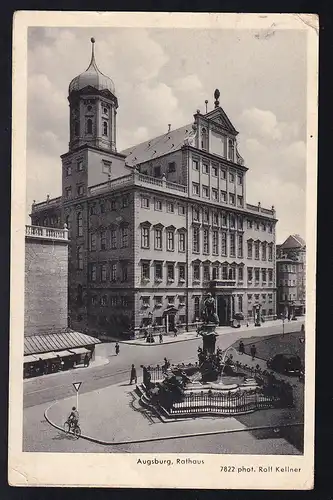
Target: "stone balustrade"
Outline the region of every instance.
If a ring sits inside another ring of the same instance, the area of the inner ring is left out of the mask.
[[[38,226],[26,225],[25,234],[26,237],[39,238],[44,239],[61,240],[68,241],[68,230],[66,227],[63,229],[46,227]]]

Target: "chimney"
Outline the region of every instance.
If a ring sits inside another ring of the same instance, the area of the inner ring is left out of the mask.
[[[171,130],[171,124],[168,124],[168,132],[172,131]]]

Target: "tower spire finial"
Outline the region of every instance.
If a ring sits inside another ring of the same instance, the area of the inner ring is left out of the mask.
[[[91,39],[92,49],[91,62],[90,64],[95,61],[94,49],[95,39],[93,36]]]
[[[214,104],[216,109],[218,107],[220,103],[219,102],[220,92],[217,88],[214,93],[214,97],[215,99]]]

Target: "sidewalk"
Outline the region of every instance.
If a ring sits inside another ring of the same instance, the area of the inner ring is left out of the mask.
[[[154,346],[162,346],[166,344],[195,340],[202,337],[197,335],[196,331],[179,333],[175,338],[173,334],[167,335],[163,335],[163,342],[159,343],[159,335],[154,335],[155,341],[154,343],[147,343],[145,339],[123,340],[118,340],[119,343],[132,345],[147,346],[147,347]],[[234,333],[235,334],[243,332],[254,332],[257,334],[264,328],[268,328],[273,326],[280,327],[282,333],[282,324],[281,320],[272,320],[264,323],[263,322],[261,327],[255,327],[253,323],[247,327],[246,324],[241,326],[240,328],[224,327],[216,326],[216,333],[219,335]],[[292,325],[294,331],[300,329],[301,323],[304,323],[304,318],[288,323],[288,325]]]
[[[79,403],[80,425],[82,432],[82,436],[91,441],[106,445],[117,445],[141,443],[153,441],[162,441],[211,434],[220,434],[234,432],[250,431],[254,428],[233,417],[205,417],[181,420],[164,423],[156,416],[148,410],[142,408],[135,392],[135,386],[127,383],[122,383],[96,391],[79,395]],[[49,424],[61,431],[73,405],[76,405],[76,395],[56,403],[47,408],[44,415]],[[300,454],[295,448],[283,439],[277,440],[274,452],[288,454]],[[266,428],[272,426],[265,410],[264,424],[260,426]],[[266,446],[264,442],[256,441],[258,445],[258,453],[263,452]]]

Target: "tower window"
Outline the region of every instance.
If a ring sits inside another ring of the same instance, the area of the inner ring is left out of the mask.
[[[90,104],[87,108],[88,111],[90,112],[92,110],[92,106]]]
[[[92,134],[92,121],[93,120],[89,119],[87,121],[87,134]]]
[[[108,114],[108,110],[105,106],[103,109],[103,113],[106,114]]]
[[[80,129],[79,122],[77,119],[74,124],[74,132],[75,136],[79,136],[80,132]]]
[[[103,135],[107,136],[108,134],[108,123],[105,121],[103,121]]]

